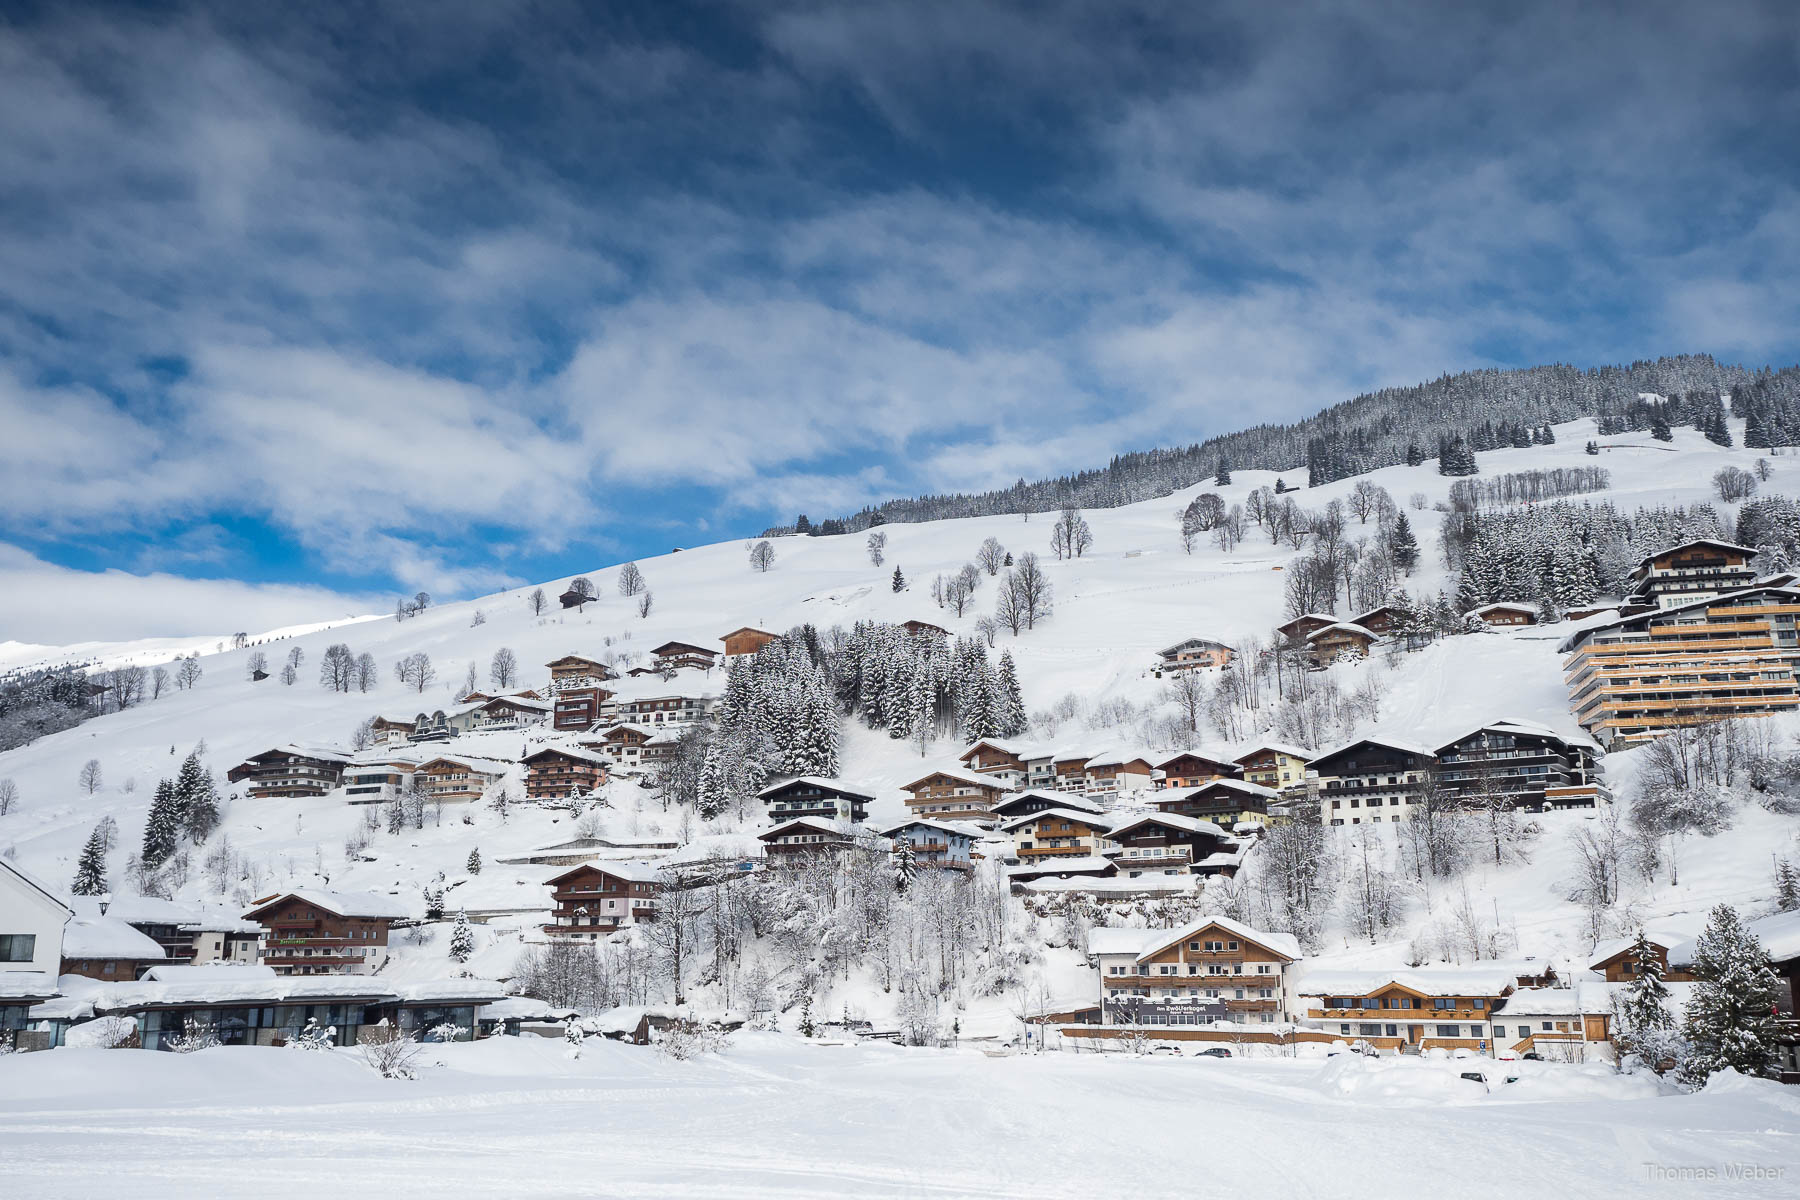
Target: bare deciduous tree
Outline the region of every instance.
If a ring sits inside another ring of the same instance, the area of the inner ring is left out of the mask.
[[[103,784],[103,771],[99,759],[89,759],[83,764],[78,775],[78,783],[85,793],[91,795],[97,792]]]
[[[990,577],[996,575],[1004,564],[1006,556],[1005,548],[996,538],[988,537],[981,544],[977,551],[976,562]]]
[[[636,609],[640,618],[647,618],[652,610],[653,604],[653,593],[647,589],[637,596]]]
[[[866,544],[867,553],[872,564],[877,567],[883,566],[887,536],[884,531],[876,530],[869,534]]]
[[[354,679],[357,690],[362,693],[366,693],[374,687],[378,676],[377,663],[372,653],[364,652],[356,658],[354,669]]]
[[[749,554],[749,561],[752,568],[760,573],[766,573],[772,566],[775,560],[775,552],[772,543],[766,538],[755,543],[751,548]]]
[[[1051,542],[1053,550],[1059,560],[1067,558],[1079,558],[1093,545],[1092,533],[1079,508],[1067,504],[1061,511],[1053,527]]]
[[[512,687],[518,676],[518,665],[515,653],[509,647],[501,647],[495,651],[490,662],[490,680],[496,688],[504,689]]]
[[[422,692],[437,677],[428,655],[422,652],[415,652],[399,659],[395,665],[395,673],[398,680],[418,692]]]
[[[533,590],[527,598],[527,603],[533,614],[540,616],[547,610],[548,600],[543,588],[539,587]]]
[[[336,643],[327,648],[321,660],[320,679],[321,685],[331,690],[346,693],[350,691],[355,678],[355,657],[346,644]]]
[[[630,598],[638,595],[648,587],[640,567],[634,562],[627,562],[620,570],[617,585],[621,595]]]

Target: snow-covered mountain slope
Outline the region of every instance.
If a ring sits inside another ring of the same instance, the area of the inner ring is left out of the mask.
[[[698,547],[639,562],[655,600],[646,619],[617,590],[618,565],[587,571],[601,597],[583,610],[532,615],[527,588],[433,608],[411,620],[376,619],[280,633],[247,649],[218,651],[215,643],[167,648],[201,651],[199,684],[0,755],[0,777],[16,781],[21,802],[0,824],[0,849],[46,879],[65,885],[83,840],[103,814],[118,819],[123,841],[111,864],[115,881],[140,832],[154,785],[201,739],[218,774],[247,755],[287,741],[343,743],[363,718],[447,706],[460,690],[470,663],[485,687],[489,658],[501,646],[516,652],[525,685],[543,683],[545,662],[567,653],[629,652],[639,658],[668,638],[708,645],[739,625],[771,629],[921,618],[965,634],[994,603],[991,580],[960,619],[929,600],[930,578],[965,564],[987,536],[1014,552],[1037,551],[1055,587],[1055,614],[1033,631],[999,641],[1015,655],[1029,710],[1047,710],[1063,697],[1159,704],[1164,685],[1149,674],[1157,649],[1196,634],[1233,643],[1266,636],[1282,614],[1283,569],[1297,554],[1252,529],[1232,554],[1205,543],[1184,554],[1173,514],[1197,492],[1218,490],[1230,504],[1278,476],[1239,470],[1230,486],[1190,488],[1158,501],[1087,513],[1095,545],[1081,560],[1058,562],[1049,554],[1050,514],[888,525],[884,565],[872,565],[862,535],[777,539],[773,569],[754,572],[742,541]],[[234,802],[222,830],[239,851],[262,864],[270,887],[325,878],[335,887],[415,892],[440,870],[457,881],[472,846],[486,859],[569,835],[568,817],[527,808],[503,821],[491,811],[449,812],[443,825],[375,841],[366,860],[347,861],[343,848],[366,814],[337,800],[261,803]],[[1531,719],[1572,733],[1552,627],[1450,638],[1418,653],[1341,668],[1375,677],[1382,695],[1379,715],[1363,729],[1427,742],[1499,716]],[[1718,447],[1686,428],[1665,445],[1642,433],[1605,438],[1598,458],[1582,453],[1594,423],[1584,420],[1558,427],[1556,445],[1482,453],[1482,478],[1539,467],[1600,465],[1611,471],[1611,488],[1594,496],[1624,508],[1712,501],[1711,475],[1726,464],[1748,468],[1762,452]],[[1771,850],[1792,852],[1792,822],[1749,811],[1732,832],[1690,849],[1679,887],[1638,898],[1646,916],[1671,917],[1684,932],[1697,927],[1705,904],[1722,897],[1757,906],[1767,895]],[[1565,832],[1581,815],[1551,815],[1532,864],[1471,873],[1468,886],[1519,932],[1521,952],[1584,953],[1578,915],[1564,899],[1569,871]],[[1407,507],[1424,554],[1409,587],[1434,589],[1448,582],[1437,551],[1438,511],[1451,483],[1431,466],[1387,468],[1367,476]],[[879,822],[902,814],[896,786],[919,774],[919,750],[851,724],[846,730],[842,775],[874,785],[882,796],[871,816]],[[604,820],[618,834],[710,832],[625,787]],[[317,683],[324,648],[340,641],[379,660],[380,680],[371,693],[332,693]],[[298,685],[249,681],[245,664],[258,649],[277,667],[292,646],[305,652]],[[421,694],[395,681],[392,664],[414,651],[430,655],[438,679]],[[1762,494],[1800,494],[1800,459],[1776,456]],[[465,887],[533,889],[543,874],[496,868]],[[1295,493],[1306,509],[1349,495],[1354,479]],[[76,778],[86,760],[100,760],[105,786],[85,795]],[[926,751],[929,762],[948,762],[962,747],[943,741]],[[1095,736],[1127,743],[1135,732],[1121,727]],[[911,587],[897,594],[889,586],[897,564]],[[500,947],[475,969],[504,969]],[[1084,736],[1079,717],[1058,732]],[[567,580],[545,585],[553,597]]]

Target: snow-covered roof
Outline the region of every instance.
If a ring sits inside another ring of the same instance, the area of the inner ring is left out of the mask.
[[[1434,748],[1387,737],[1360,737],[1337,745],[1320,753],[1309,761],[1309,765],[1331,758],[1362,745],[1375,745],[1399,750],[1428,758],[1436,758],[1436,752]]]
[[[48,972],[0,970],[0,1000],[12,1001],[29,1000],[43,1001],[60,995],[56,980]]]
[[[1048,874],[1052,875],[1075,874],[1110,874],[1116,867],[1111,859],[1093,855],[1076,856],[1052,856],[1041,859],[1034,863],[1023,863],[1008,869],[1008,877],[1017,878]]]
[[[1800,958],[1800,911],[1777,913],[1746,923],[1744,929],[1761,941],[1771,961],[1781,963]],[[1685,940],[1670,950],[1668,955],[1671,966],[1689,967],[1693,964],[1698,938]]]
[[[908,790],[921,785],[933,777],[940,775],[964,783],[1002,791],[1008,790],[1007,784],[995,776],[972,771],[956,766],[940,766],[931,769],[927,774],[901,786],[901,790]]]
[[[30,888],[40,893],[46,898],[72,914],[73,910],[60,892],[52,888],[49,884],[30,872],[14,863],[11,859],[0,857],[0,870],[8,871]]]
[[[1147,931],[1153,935],[1140,952],[1140,957],[1146,957],[1174,944],[1194,937],[1207,928],[1216,927],[1242,940],[1252,942],[1295,962],[1302,957],[1301,946],[1292,934],[1262,931],[1226,916],[1209,916],[1199,918],[1180,929]]]
[[[663,699],[714,699],[721,695],[722,687],[717,677],[688,672],[678,673],[674,679],[666,680],[657,675],[625,680],[610,689],[615,693],[609,703],[616,705]]]
[[[755,834],[739,833],[723,833],[697,836],[674,851],[664,861],[674,865],[753,859],[761,854],[762,847]]]
[[[1700,538],[1662,548],[1640,559],[1636,565],[1641,567],[1657,558],[1696,546],[1712,546],[1727,550],[1737,551],[1747,556],[1753,557],[1759,552],[1754,548],[1714,539]]]
[[[1151,801],[1158,806],[1178,802],[1178,798],[1192,796],[1199,793],[1221,790],[1236,792],[1252,797],[1267,800],[1277,799],[1280,795],[1279,791],[1260,784],[1228,777],[1220,777],[1190,788],[1168,789],[1155,793]]]
[[[758,799],[765,799],[797,784],[804,784],[835,792],[868,800],[875,799],[874,793],[850,786],[837,779],[813,776],[809,775],[791,778],[769,785],[757,793]]]
[[[1314,750],[1275,741],[1264,740],[1246,743],[1241,750],[1234,750],[1229,761],[1240,764],[1244,759],[1263,752],[1274,752],[1305,760],[1315,756]]]
[[[1158,652],[1160,656],[1166,657],[1175,655],[1184,649],[1193,646],[1206,646],[1229,650],[1234,649],[1230,645],[1216,640],[1199,637],[1191,637]]]
[[[1494,1011],[1509,1018],[1543,1016],[1550,1017],[1612,1013],[1613,987],[1599,981],[1576,981],[1572,986],[1544,988],[1531,987],[1517,988]]]
[[[1307,635],[1306,640],[1312,642],[1334,632],[1347,633],[1368,641],[1372,644],[1383,640],[1379,635],[1362,626],[1347,622],[1334,622],[1329,625],[1320,628]]]
[[[248,977],[223,971],[174,982],[141,982],[101,986],[91,997],[96,1011],[105,1012],[163,1006],[283,1003],[367,998],[376,1001],[406,1000],[416,1002],[435,999],[482,1003],[481,996],[498,998],[504,991],[496,982],[476,980],[446,980],[397,983],[372,976],[335,975]]]
[[[1159,769],[1166,769],[1168,765],[1187,757],[1228,767],[1235,766],[1234,760],[1223,750],[1186,748],[1172,753],[1160,755],[1151,759],[1152,765]]]
[[[1630,949],[1637,942],[1637,935],[1628,937],[1612,938],[1598,941],[1589,957],[1588,964],[1591,969],[1598,969],[1600,964]],[[1685,939],[1678,935],[1646,931],[1644,937],[1654,946],[1662,947],[1665,953],[1682,944]]]
[[[276,970],[270,966],[215,961],[202,964],[174,963],[159,964],[148,969],[139,982],[174,983],[210,983],[223,982],[248,983],[273,980],[277,978]]]
[[[528,763],[532,760],[545,755],[555,753],[580,761],[601,765],[610,765],[611,760],[598,753],[575,744],[560,744],[543,746],[525,755],[522,761]]]
[[[515,764],[509,761],[478,756],[455,754],[439,754],[428,759],[420,765],[427,768],[439,762],[468,767],[473,773],[482,774],[501,775],[509,771]]]
[[[651,735],[654,731],[649,727],[638,723],[630,722],[617,722],[607,726],[601,733],[601,737],[609,737],[616,733],[627,732],[635,732],[647,736]]]
[[[786,820],[756,834],[759,840],[766,841],[799,828],[849,838],[857,837],[861,830],[856,824],[811,816],[803,816]]]
[[[1099,832],[1105,833],[1112,828],[1112,821],[1104,815],[1094,812],[1061,807],[1054,807],[1008,819],[1000,823],[1001,830],[1009,832],[1026,824],[1048,818],[1058,818],[1081,823]]]
[[[1211,836],[1224,839],[1228,836],[1222,828],[1211,821],[1173,813],[1160,811],[1147,813],[1126,819],[1112,828],[1111,834],[1115,839],[1142,825],[1156,824],[1194,834]]]
[[[166,958],[164,948],[124,920],[111,916],[75,916],[67,924],[63,931],[62,956],[68,959],[92,959],[153,960]]]
[[[1471,615],[1480,616],[1497,610],[1520,611],[1531,613],[1536,612],[1536,606],[1523,602],[1517,602],[1497,601],[1469,610]]]
[[[1087,760],[1086,765],[1089,769],[1100,767],[1116,766],[1138,761],[1144,762],[1146,766],[1151,765],[1150,753],[1133,750],[1114,750],[1104,752]]]
[[[1048,800],[1056,807],[1072,808],[1088,812],[1097,813],[1104,811],[1101,805],[1079,794],[1041,789],[1031,789],[1010,794],[994,804],[994,812],[1002,812],[1032,799]]]
[[[1570,745],[1578,745],[1600,752],[1600,745],[1585,734],[1564,734],[1538,722],[1508,717],[1503,717],[1468,728],[1455,737],[1440,743],[1438,750],[1442,750],[1483,732],[1493,731],[1554,739]]]
[[[1800,598],[1800,589],[1778,586],[1749,586],[1735,591],[1702,597],[1666,607],[1619,616],[1611,620],[1594,619],[1592,623],[1585,623],[1558,644],[1558,653],[1566,654],[1574,650],[1580,641],[1592,634],[1655,618],[1662,618],[1694,608],[1707,608],[1717,606],[1725,601],[1751,594],[1762,593],[1781,594],[1791,603]]]
[[[915,827],[923,827],[965,838],[976,839],[981,835],[972,831],[966,823],[945,821],[924,817],[914,817],[880,831],[884,836],[893,837],[907,829]]]
[[[1518,971],[1507,966],[1491,964],[1478,964],[1471,966],[1431,966],[1393,970],[1309,970],[1298,980],[1298,994],[1312,996],[1365,996],[1392,983],[1426,996],[1492,996],[1516,986]]]
[[[1090,930],[1088,934],[1088,952],[1093,955],[1104,955],[1129,954],[1135,957],[1142,955],[1149,944],[1167,935],[1169,931],[1164,929],[1119,928],[1102,927]]]
[[[659,880],[664,869],[663,865],[634,860],[630,861],[611,861],[588,863],[568,868],[550,877],[545,883],[553,884],[569,876],[588,871],[598,871],[631,882],[655,882]]]
[[[565,1020],[577,1015],[575,1009],[557,1009],[542,1001],[523,996],[508,996],[487,1004],[480,1015],[485,1020]]]
[[[313,906],[326,909],[340,916],[372,918],[402,919],[410,916],[410,911],[398,897],[370,892],[339,892],[316,889],[294,889],[273,894],[254,904],[246,913],[247,917],[271,907],[290,896]]]
[[[430,1002],[490,1003],[505,996],[505,988],[498,981],[476,978],[442,978],[430,980],[391,981],[389,986],[397,999],[403,1003]]]

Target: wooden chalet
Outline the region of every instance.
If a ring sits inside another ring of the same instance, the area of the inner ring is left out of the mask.
[[[169,961],[165,946],[124,920],[102,914],[73,916],[61,929],[59,974],[79,976],[111,983],[135,981],[151,968]]]
[[[867,818],[867,807],[875,798],[872,793],[848,787],[836,780],[809,776],[802,776],[770,785],[758,792],[758,798],[766,805],[769,817],[777,823],[804,816],[860,824]]]
[[[227,779],[233,783],[246,782],[246,795],[251,799],[272,799],[322,796],[340,786],[344,769],[352,755],[332,748],[289,744],[256,754],[227,771]]]
[[[1205,917],[1178,929],[1096,928],[1089,933],[1089,949],[1100,973],[1102,1024],[1117,1026],[1195,1025],[1223,1021],[1245,1024],[1275,1024],[1287,1022],[1288,975],[1302,954],[1293,935],[1267,932],[1225,917]]]
[[[652,918],[664,886],[657,867],[641,862],[583,863],[546,881],[552,890],[552,920],[541,928],[552,937],[596,941],[628,923]]]
[[[1156,793],[1152,800],[1158,811],[1211,822],[1228,831],[1243,823],[1266,824],[1270,818],[1270,806],[1279,799],[1279,793],[1273,789],[1239,779],[1219,778],[1193,788],[1166,790]]]
[[[439,756],[420,764],[414,774],[414,781],[432,800],[443,803],[468,803],[479,801],[491,785],[503,779],[510,767],[508,763],[471,756]]]
[[[1214,779],[1237,777],[1240,773],[1240,766],[1231,760],[1194,751],[1183,751],[1156,761],[1152,766],[1164,774],[1157,786],[1167,789],[1192,788]]]
[[[943,638],[949,637],[949,630],[932,623],[916,619],[911,619],[902,623],[901,627],[910,635]]]
[[[1262,742],[1234,756],[1232,761],[1239,769],[1245,781],[1278,791],[1305,784],[1307,763],[1315,755],[1313,750],[1274,742]]]
[[[1433,749],[1387,739],[1362,738],[1327,751],[1307,764],[1309,771],[1316,773],[1321,823],[1335,825],[1398,821],[1411,816],[1412,809],[1438,764]]]
[[[910,794],[906,804],[914,815],[944,820],[982,820],[987,818],[990,810],[1012,790],[995,777],[958,768],[942,767],[901,787]]]
[[[1234,647],[1213,640],[1195,637],[1159,651],[1160,663],[1159,670],[1166,673],[1209,668],[1222,668],[1229,665],[1235,654]]]
[[[724,645],[724,657],[729,658],[755,653],[778,638],[777,634],[751,627],[742,627],[720,637]]]
[[[582,732],[592,728],[601,718],[602,709],[616,692],[602,685],[617,678],[616,670],[604,663],[577,655],[567,655],[547,664],[551,677],[548,690],[552,708],[551,723],[554,730]]]
[[[667,670],[689,668],[708,672],[717,664],[718,652],[711,649],[679,641],[668,641],[652,649],[652,668],[656,670]]]
[[[546,664],[551,676],[550,691],[555,692],[566,686],[586,686],[591,682],[605,682],[617,678],[617,672],[609,665],[587,657],[570,654]]]
[[[1012,839],[1015,854],[1022,864],[1043,859],[1100,857],[1113,843],[1109,840],[1114,821],[1108,816],[1080,809],[1057,807],[1013,818],[1001,824],[1000,829]]]
[[[1310,613],[1301,615],[1275,627],[1277,633],[1292,641],[1304,641],[1319,630],[1338,623],[1337,616],[1326,614]]]
[[[558,599],[561,607],[565,609],[574,608],[580,611],[586,603],[597,602],[598,596],[570,588],[559,595]]]
[[[985,738],[977,741],[959,756],[959,761],[965,769],[988,775],[1015,786],[1023,786],[1030,772],[1027,756],[1034,748],[1013,740],[994,738]]]
[[[645,754],[645,748],[657,732],[648,727],[631,722],[620,722],[607,727],[600,736],[583,739],[580,743],[584,748],[605,755],[613,762],[625,766],[637,766],[642,764]]]
[[[370,722],[370,730],[373,737],[377,742],[402,742],[410,739],[416,723],[416,717],[399,717],[381,714],[372,718]]]
[[[971,870],[976,855],[974,849],[980,838],[975,827],[927,818],[913,818],[883,831],[883,835],[893,840],[897,851],[903,841],[910,850],[914,866],[923,869]]]
[[[308,888],[262,898],[244,916],[269,928],[261,948],[261,964],[273,968],[278,975],[372,974],[385,964],[391,923],[408,915],[405,908],[396,898],[368,893],[339,893]]]
[[[997,821],[1004,821],[1053,808],[1070,808],[1098,814],[1103,811],[1099,804],[1082,796],[1042,789],[1031,789],[1023,791],[1008,793],[988,811],[988,817]]]
[[[1518,972],[1504,964],[1481,964],[1471,967],[1424,967],[1393,973],[1329,971],[1308,973],[1297,988],[1307,1010],[1306,1023],[1347,1041],[1362,1042],[1376,1048],[1414,1053],[1435,1048],[1484,1052],[1492,1047],[1491,1023],[1508,998],[1522,985]]]
[[[1236,855],[1222,853],[1236,846],[1226,830],[1211,821],[1164,811],[1132,817],[1114,825],[1109,838],[1113,844],[1101,852],[1113,859],[1120,873],[1128,878],[1148,874],[1206,874],[1233,875],[1236,871]]]
[[[1335,623],[1316,631],[1306,637],[1307,648],[1314,665],[1321,667],[1329,666],[1341,660],[1354,661],[1366,657],[1381,640],[1380,636],[1360,626],[1348,623]]]
[[[767,865],[773,868],[800,866],[820,856],[841,854],[861,848],[863,844],[859,838],[858,826],[816,817],[799,817],[784,821],[757,835]]]
[[[1627,983],[1635,979],[1638,972],[1638,965],[1632,952],[1638,938],[1634,936],[1604,940],[1596,945],[1588,965],[1590,970],[1599,973],[1607,983]],[[1669,935],[1645,934],[1662,971],[1662,979],[1667,982],[1688,982],[1694,978],[1686,966],[1676,967],[1670,963],[1670,952],[1686,940]]]
[[[525,790],[528,798],[536,800],[585,796],[605,782],[607,777],[607,760],[598,753],[578,747],[546,747],[525,756],[523,760],[526,770]]]
[[[1358,626],[1380,636],[1386,636],[1394,630],[1401,617],[1405,615],[1402,611],[1390,605],[1382,605],[1350,618],[1347,623]]]
[[[1499,602],[1481,606],[1470,611],[1468,615],[1478,618],[1486,625],[1496,627],[1509,627],[1534,625],[1538,623],[1538,610],[1533,606],[1521,603]]]
[[[1632,590],[1628,601],[1668,608],[1750,587],[1757,582],[1752,562],[1757,552],[1754,548],[1710,539],[1701,539],[1662,549],[1642,559],[1631,574]]]

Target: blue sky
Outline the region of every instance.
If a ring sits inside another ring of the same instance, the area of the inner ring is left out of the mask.
[[[1788,3],[1587,5],[976,3],[480,3],[384,5],[12,5],[0,21],[0,586],[0,639],[49,642],[261,627],[389,604],[398,591],[465,596],[925,490],[972,489],[1103,463],[1109,454],[1303,414],[1365,389],[1483,365],[1613,361],[1696,350],[1754,364],[1800,360],[1800,25]]]

